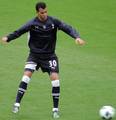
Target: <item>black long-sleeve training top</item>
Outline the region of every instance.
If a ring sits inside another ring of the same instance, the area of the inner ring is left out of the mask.
[[[38,17],[36,17],[17,30],[7,36],[8,38],[7,42],[11,42],[10,41],[15,39],[19,37],[23,34],[27,32],[29,32],[29,40],[28,44],[30,49],[30,52],[41,54],[50,54],[55,53],[55,49],[57,36],[57,30],[61,30],[68,34],[69,35],[74,38],[80,37],[78,32],[73,28],[69,25],[68,25],[65,23],[53,17],[49,16],[48,17],[46,21],[43,21],[45,22],[39,20]]]

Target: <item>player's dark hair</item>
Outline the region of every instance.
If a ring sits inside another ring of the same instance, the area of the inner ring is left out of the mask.
[[[36,3],[36,7],[35,5],[36,11],[39,11],[40,8],[45,9],[46,7],[46,3],[42,2],[40,2]]]

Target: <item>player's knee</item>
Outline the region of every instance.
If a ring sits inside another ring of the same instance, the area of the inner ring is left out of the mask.
[[[59,87],[60,85],[60,81],[58,80],[54,80],[51,82],[53,87]]]
[[[58,73],[54,73],[56,72],[50,74],[50,79],[53,80],[58,80],[59,78],[59,77]]]
[[[25,69],[24,75],[30,77],[30,79],[33,73],[32,71],[26,70]]]
[[[25,75],[22,77],[22,81],[28,84],[30,81],[31,80],[29,76]]]

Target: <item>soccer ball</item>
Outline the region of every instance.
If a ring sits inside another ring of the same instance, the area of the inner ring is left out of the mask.
[[[99,111],[100,117],[107,120],[110,120],[114,117],[115,113],[115,109],[111,106],[103,106]]]

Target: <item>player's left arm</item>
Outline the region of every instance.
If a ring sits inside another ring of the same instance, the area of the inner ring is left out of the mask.
[[[75,43],[80,45],[84,45],[85,43],[85,41],[80,38],[80,35],[78,31],[71,26],[57,19],[55,19],[55,23],[57,24],[58,28],[59,29],[63,31],[69,35],[73,38],[75,39]]]
[[[85,44],[85,41],[79,37],[80,38],[76,38],[75,41],[76,44],[83,45]]]

